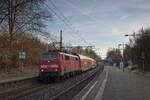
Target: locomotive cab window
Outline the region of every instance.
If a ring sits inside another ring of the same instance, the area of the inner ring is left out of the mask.
[[[65,56],[65,60],[70,60],[70,57],[66,55]]]
[[[56,53],[46,53],[42,54],[41,60],[46,60],[44,61],[51,60],[57,60],[58,58],[58,54]]]
[[[75,61],[75,57],[70,57],[71,62],[72,61]]]
[[[78,58],[76,56],[75,60],[78,61]]]

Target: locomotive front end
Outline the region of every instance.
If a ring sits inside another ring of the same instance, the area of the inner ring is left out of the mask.
[[[40,73],[40,75],[38,76],[45,77],[50,77],[51,78],[59,76],[60,72],[60,66],[59,53],[55,52],[46,52],[48,53],[43,53],[40,60],[40,66],[39,64],[40,69],[39,67]]]

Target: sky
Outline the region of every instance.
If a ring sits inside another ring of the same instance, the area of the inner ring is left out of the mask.
[[[129,38],[124,36],[124,34],[131,34],[134,32],[136,32],[143,27],[146,28],[150,26],[150,0],[48,0],[47,5],[52,9],[52,13],[54,17],[53,21],[49,22],[47,27],[47,31],[51,33],[57,37],[59,37],[59,31],[63,29],[63,42],[65,43],[69,43],[73,45],[83,45],[83,46],[87,45],[91,45],[95,46],[97,52],[104,58],[109,47],[110,48],[115,48],[121,43],[127,43],[129,39]]]

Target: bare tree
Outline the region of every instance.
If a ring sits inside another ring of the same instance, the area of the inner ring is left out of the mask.
[[[122,58],[121,51],[119,49],[113,48],[112,50],[108,50],[107,53],[107,59],[109,59],[110,63],[111,64],[116,63],[118,66]]]
[[[51,14],[48,12],[44,6],[44,3],[47,1],[45,0],[0,0],[0,32],[4,34],[8,34],[9,48],[11,52],[13,40],[14,41],[17,38],[15,38],[18,33],[40,33],[44,32],[43,28],[44,29],[46,25],[46,21],[52,18]]]

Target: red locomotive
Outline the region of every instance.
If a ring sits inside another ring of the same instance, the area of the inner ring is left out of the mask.
[[[86,71],[95,67],[96,67],[96,61],[93,59],[82,55],[74,54],[67,53],[58,51],[53,51],[55,52],[49,52],[43,53],[40,61],[40,73],[39,75],[40,79],[44,79],[47,78],[45,79],[57,78],[68,77],[73,75],[76,74]]]

